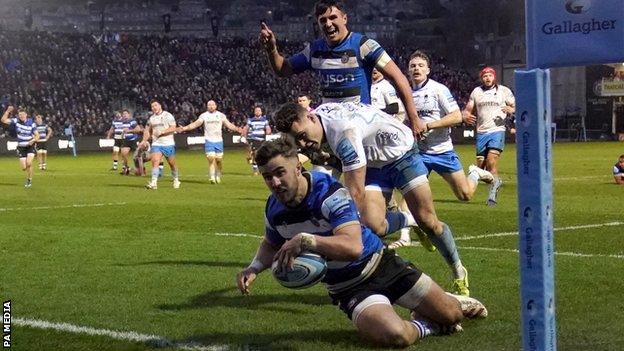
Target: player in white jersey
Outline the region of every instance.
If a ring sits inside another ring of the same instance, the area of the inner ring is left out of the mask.
[[[35,116],[35,121],[39,135],[39,139],[35,145],[36,147],[37,157],[39,165],[39,170],[47,170],[47,143],[53,135],[53,131],[52,130],[47,123],[44,123],[43,117],[40,113]]]
[[[512,116],[515,112],[515,98],[510,89],[496,83],[496,71],[490,67],[486,67],[480,71],[481,85],[473,90],[463,113],[465,121],[470,124],[476,124],[477,134],[476,141],[477,159],[481,162],[480,167],[492,173],[494,179],[491,185],[487,205],[495,205],[498,190],[503,183],[498,174],[497,164],[504,147],[505,141],[506,119]],[[476,116],[472,114],[476,111]]]
[[[426,232],[451,268],[454,278],[454,291],[463,295],[468,295],[467,272],[461,262],[450,228],[437,218],[427,177],[427,170],[414,146],[414,139],[411,129],[389,115],[371,106],[352,103],[328,103],[317,107],[314,112],[309,112],[295,103],[286,103],[276,113],[275,122],[278,130],[291,135],[296,139],[300,147],[319,151],[324,144],[328,144],[331,150],[342,162],[345,185],[349,190],[362,216],[363,223],[377,234],[383,236],[411,224],[409,216],[402,212],[386,212],[386,199],[394,189],[400,190],[407,202],[409,208],[420,228]]]
[[[170,167],[173,180],[173,188],[177,189],[181,186],[178,176],[178,170],[175,160],[175,145],[174,134],[176,130],[176,122],[174,116],[170,113],[162,109],[162,104],[155,99],[150,102],[150,106],[153,113],[149,118],[143,134],[143,138],[140,145],[144,149],[150,138],[152,139],[151,148],[151,161],[152,165],[151,176],[151,180],[146,186],[147,189],[157,189],[157,184],[159,172],[159,163],[164,155]]]
[[[217,110],[217,103],[213,100],[209,100],[206,105],[208,110],[201,114],[197,120],[186,126],[177,128],[177,132],[184,132],[194,130],[203,124],[205,141],[205,152],[207,160],[209,164],[209,175],[211,184],[217,184],[221,182],[223,153],[224,149],[223,144],[222,127],[224,126],[231,131],[241,134],[243,130],[231,123],[223,113]]]
[[[371,99],[371,105],[395,117],[402,122],[405,120],[405,109],[401,101],[398,97],[395,88],[389,81],[385,79],[382,73],[375,68],[372,72]]]

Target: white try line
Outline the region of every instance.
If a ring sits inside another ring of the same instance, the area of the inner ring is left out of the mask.
[[[614,221],[616,222],[611,222],[595,224],[572,226],[553,228],[553,231],[557,231],[576,230],[596,228],[613,226],[617,226],[624,225],[624,222]],[[477,235],[475,236],[455,237],[455,241],[468,240],[473,240],[485,238],[499,237],[510,236],[516,236],[519,234],[516,230],[512,232],[504,232],[488,234]]]
[[[573,257],[594,258],[609,258],[624,259],[624,255],[610,254],[587,254],[571,252],[559,252],[555,251],[554,254],[558,256],[569,256]],[[504,252],[519,253],[519,250],[515,249],[496,248],[484,247],[460,246],[457,248],[464,250],[472,250],[489,251]]]
[[[26,207],[4,208],[0,208],[0,212],[18,211],[27,210],[46,210],[53,209],[76,208],[99,207],[109,206],[113,206],[126,205],[126,202],[116,202],[112,203],[105,203],[83,204],[57,205],[58,206],[44,206]]]
[[[148,334],[143,334],[131,331],[119,331],[104,329],[98,329],[90,327],[80,326],[67,323],[58,323],[35,319],[21,318],[13,318],[12,321],[15,325],[40,329],[50,329],[65,332],[79,334],[85,334],[93,336],[105,336],[113,339],[132,342],[144,343],[151,347],[160,348],[173,348],[182,350],[205,351],[221,351],[230,350],[230,347],[226,345],[205,345],[193,342],[176,342],[160,336]]]
[[[220,233],[215,233],[216,236],[222,236],[241,237],[248,237],[259,238],[263,238],[263,236],[245,233],[224,233],[218,232]]]

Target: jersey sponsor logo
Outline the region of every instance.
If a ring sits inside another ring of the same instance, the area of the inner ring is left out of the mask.
[[[379,130],[376,135],[376,140],[378,145],[394,144],[399,140],[399,136],[398,132],[394,132],[384,131]]]
[[[329,86],[332,84],[338,83],[353,82],[356,80],[355,76],[352,74],[322,74],[320,78],[321,78],[321,83],[325,86]]]
[[[341,160],[344,166],[347,166],[359,163],[359,158],[357,153],[351,142],[348,139],[344,138],[338,143],[336,152],[338,156]]]

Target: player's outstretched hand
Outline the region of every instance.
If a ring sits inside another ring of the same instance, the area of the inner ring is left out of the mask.
[[[6,110],[8,113],[12,113],[15,109],[15,107],[11,105],[9,105]]]
[[[277,43],[275,35],[271,30],[265,22],[261,22],[261,29],[259,39],[260,42],[263,46],[266,51],[270,53],[277,50]]]
[[[297,234],[291,239],[285,242],[277,252],[273,258],[273,260],[278,262],[278,267],[283,271],[287,270],[288,268],[292,269],[294,264],[294,259],[302,252],[301,245],[301,234]]]
[[[239,290],[244,295],[248,295],[250,292],[250,287],[254,280],[256,279],[257,273],[253,268],[248,267],[237,274],[237,286]]]

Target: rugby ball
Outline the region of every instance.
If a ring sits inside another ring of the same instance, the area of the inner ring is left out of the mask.
[[[276,261],[273,262],[272,269],[273,275],[278,282],[284,287],[294,289],[301,289],[311,287],[323,279],[327,271],[327,267],[326,260],[318,254],[310,252],[302,252],[299,256],[294,259],[293,268],[282,271],[278,266]]]

